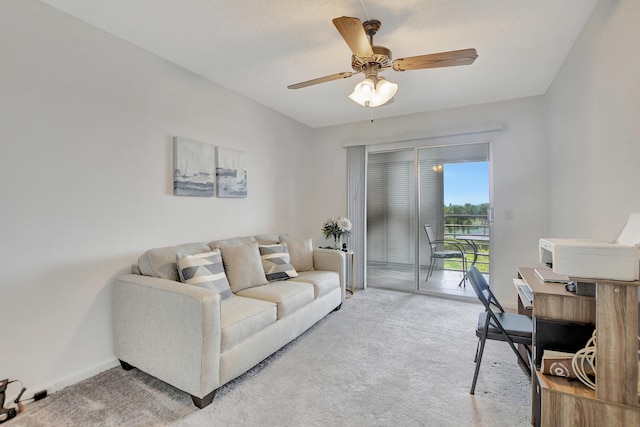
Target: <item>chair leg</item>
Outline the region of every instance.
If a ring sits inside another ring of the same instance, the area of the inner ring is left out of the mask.
[[[467,270],[466,258],[464,257],[462,257],[462,264],[463,276],[462,280],[458,283],[458,287],[462,286],[461,285],[466,288],[466,284],[468,269]]]
[[[466,258],[466,256],[464,256],[463,259],[463,267],[464,271],[463,280],[463,287],[467,288],[466,287],[466,285],[468,270],[468,266]]]
[[[480,345],[480,338],[478,341],[476,350],[474,358],[474,363],[476,363],[478,358],[478,354]]]
[[[432,274],[435,261],[435,258],[432,257],[430,263],[426,278],[426,280],[427,282],[429,278]]]
[[[532,367],[531,360],[529,360],[529,365],[522,355],[518,350],[514,343],[510,340],[506,340],[519,360],[522,365],[523,366],[527,366]],[[528,375],[530,376],[533,374],[529,371],[527,371]],[[528,354],[530,352],[529,348],[527,347]],[[531,359],[531,355],[528,355],[528,358]]]
[[[477,379],[480,367],[486,338],[484,337],[482,338],[481,338],[479,342],[480,346],[479,351],[476,355],[476,364],[474,376],[470,392],[472,395],[475,393],[475,389],[477,381]]]

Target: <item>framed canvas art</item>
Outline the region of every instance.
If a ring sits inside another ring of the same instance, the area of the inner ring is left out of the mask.
[[[173,141],[174,157],[174,195],[185,196],[214,197],[215,170],[215,146],[209,144],[180,137],[174,137]]]
[[[217,147],[217,161],[216,174],[217,196],[221,198],[247,198],[247,172],[245,166],[245,160],[243,151],[236,150],[223,147]]]

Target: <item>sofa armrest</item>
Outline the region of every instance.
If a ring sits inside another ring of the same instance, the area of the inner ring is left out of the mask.
[[[345,301],[346,287],[346,257],[344,252],[339,250],[325,249],[318,248],[313,250],[313,262],[315,270],[334,271],[338,273],[340,278],[340,283],[342,294],[342,301]]]
[[[169,280],[133,274],[118,277],[114,283],[112,304],[113,316],[114,352],[119,359],[192,395],[201,398],[219,387],[220,325],[220,295],[210,290]]]

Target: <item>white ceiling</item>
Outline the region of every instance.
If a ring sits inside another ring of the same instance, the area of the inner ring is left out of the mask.
[[[126,0],[40,0],[63,11],[311,127],[319,127],[536,95],[545,93],[598,0],[546,0],[526,1],[504,0]],[[348,99],[354,85],[362,79],[362,74],[297,90],[286,89],[288,85],[344,71],[351,71],[351,53],[331,21],[340,15],[381,20],[382,26],[373,43],[390,48],[396,58],[476,47],[479,56],[474,65],[398,72],[389,69],[383,73],[386,78],[400,85],[393,104],[369,110]]]

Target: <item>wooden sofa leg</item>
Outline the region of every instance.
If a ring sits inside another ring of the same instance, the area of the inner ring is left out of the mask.
[[[195,396],[191,395],[194,404],[200,409],[202,409],[212,403],[213,400],[217,390],[213,390],[213,391],[202,398],[199,398]]]
[[[333,311],[337,311],[341,309],[342,303],[338,305]]]
[[[126,362],[119,360],[122,368],[127,371],[132,370],[134,367]]]

